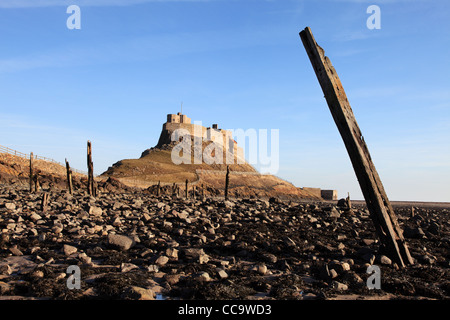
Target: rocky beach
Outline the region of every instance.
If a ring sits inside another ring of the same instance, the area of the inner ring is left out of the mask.
[[[0,300],[33,299],[79,300],[106,299],[176,300],[221,299],[270,300],[377,299],[429,299],[448,300],[450,296],[450,235],[449,206],[399,204],[394,207],[415,264],[406,268],[399,268],[383,251],[378,242],[372,222],[363,202],[352,204],[351,209],[344,201],[283,201],[276,198],[262,199],[254,198],[230,199],[226,201],[221,197],[188,198],[165,194],[159,196],[145,189],[128,188],[113,180],[99,183],[97,197],[90,196],[79,186],[72,195],[57,183],[43,184],[43,189],[31,194],[26,185],[3,180],[0,184]],[[370,290],[367,286],[367,268],[371,265],[379,266],[381,271],[381,288]],[[71,289],[70,266],[79,267],[79,288]],[[44,192],[48,194],[48,203],[42,203]]]

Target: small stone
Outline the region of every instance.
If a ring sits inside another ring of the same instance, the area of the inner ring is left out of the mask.
[[[337,276],[338,278],[338,274],[336,270],[334,269],[330,269],[328,275],[329,273],[329,277],[332,279],[336,278]]]
[[[159,269],[157,265],[150,265],[147,267],[147,271],[150,272],[155,272],[155,273],[159,271]]]
[[[16,207],[15,203],[9,202],[8,202],[4,204],[5,208],[9,210],[15,210],[16,208]]]
[[[167,257],[173,260],[178,260],[178,250],[174,248],[167,248],[165,254],[166,252]]]
[[[60,272],[62,273],[57,274],[57,276],[55,278],[56,281],[64,279],[66,277],[66,273]]]
[[[267,269],[268,270],[266,265],[265,264],[261,264],[257,266],[257,272],[262,275],[265,275],[267,273]]]
[[[69,256],[74,253],[76,253],[78,249],[76,247],[69,245],[65,244],[63,247],[64,254],[67,256]]]
[[[263,254],[262,258],[265,262],[270,263],[276,263],[278,259],[277,258],[274,254],[268,253],[264,253],[266,254]]]
[[[86,255],[88,254],[85,253],[80,253],[78,257],[84,264],[88,265],[92,265],[92,258]]]
[[[122,235],[121,235],[112,234],[108,235],[108,243],[120,249],[125,251],[129,249],[134,245],[134,240],[129,237]]]
[[[18,246],[14,246],[10,248],[9,247],[9,251],[14,255],[17,256],[21,256],[24,254],[16,247]]]
[[[35,213],[33,213],[30,217],[32,220],[36,222],[37,221],[42,219],[42,218],[39,214]]]
[[[206,272],[202,272],[200,273],[196,276],[196,280],[202,282],[207,282],[211,281],[211,279],[208,273]]]
[[[11,275],[12,273],[12,271],[11,267],[7,264],[2,264],[4,265],[0,265],[0,275]]]
[[[135,269],[139,269],[140,268],[136,265],[131,263],[122,263],[121,266],[121,272],[126,273],[124,272],[128,272]]]
[[[386,265],[390,265],[392,264],[392,260],[386,256],[385,255],[381,255],[380,258],[380,263]]]
[[[10,293],[11,287],[11,285],[7,283],[0,281],[0,295],[6,295],[9,291]]]
[[[120,218],[118,217],[116,217],[113,222],[112,225],[114,226],[118,226],[122,225],[122,222]]]
[[[169,260],[170,259],[166,256],[163,255],[159,257],[158,258],[155,262],[156,264],[160,266],[164,266]]]
[[[155,293],[150,289],[134,286],[130,286],[132,287],[128,287],[122,295],[122,298],[126,300],[154,300],[155,298]]]
[[[44,276],[44,272],[41,270],[36,270],[32,272],[31,277],[36,278],[43,278]]]
[[[228,275],[225,270],[221,269],[219,269],[218,274],[221,279],[225,279],[229,276]]]
[[[173,274],[169,275],[165,275],[164,280],[165,278],[166,282],[172,286],[176,284],[180,281],[180,275],[176,274]]]
[[[337,281],[333,281],[331,284],[331,287],[336,290],[340,291],[344,291],[348,290],[348,285],[341,283]]]
[[[345,262],[341,263],[342,272],[343,271],[350,271],[351,268],[349,263]]]
[[[102,214],[102,209],[99,207],[94,206],[90,206],[89,209],[89,214],[95,216],[101,216]]]
[[[329,214],[329,217],[335,218],[339,218],[340,216],[340,214],[338,210],[334,207],[333,206]]]

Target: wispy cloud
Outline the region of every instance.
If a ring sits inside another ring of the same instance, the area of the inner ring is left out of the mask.
[[[2,0],[0,3],[0,8],[25,8],[42,7],[67,6],[75,4],[81,6],[126,6],[146,3],[157,2],[204,2],[219,1],[217,0]]]

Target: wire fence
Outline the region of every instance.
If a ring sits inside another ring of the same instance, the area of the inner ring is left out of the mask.
[[[23,153],[19,151],[0,145],[0,153],[5,153],[17,156],[22,158],[29,159],[30,159],[30,154]],[[33,155],[33,159],[40,160],[60,165],[64,167],[66,165],[53,159],[41,156],[35,155]],[[71,167],[72,172],[77,173],[83,175],[88,175],[88,173],[84,171],[72,168]]]

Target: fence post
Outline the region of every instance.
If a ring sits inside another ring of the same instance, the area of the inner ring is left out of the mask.
[[[92,154],[92,150],[91,143],[89,140],[87,143],[87,156],[88,176],[88,194],[91,195],[96,196],[96,192],[94,182],[93,169]]]
[[[66,166],[67,180],[69,191],[70,194],[74,193],[73,192],[72,172],[72,170],[70,168],[69,162],[65,159]]]
[[[33,152],[30,153],[29,171],[30,169],[29,176],[29,192],[32,193],[33,181]]]
[[[229,172],[229,167],[227,164],[227,169],[225,183],[225,200],[228,200],[228,196],[229,180],[229,176],[230,170]]]

